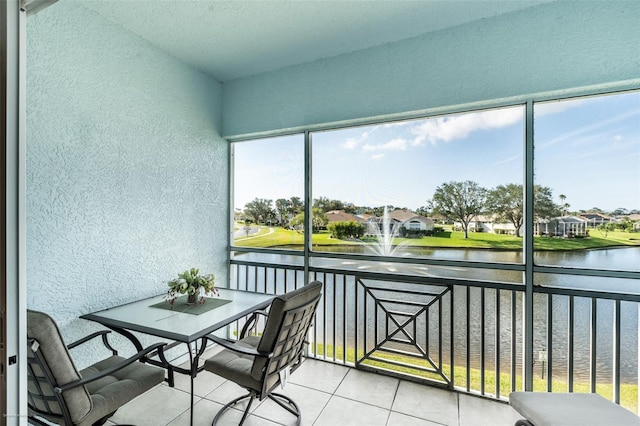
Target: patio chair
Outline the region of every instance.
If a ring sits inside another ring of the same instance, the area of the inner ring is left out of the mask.
[[[589,425],[598,426],[635,426],[640,425],[640,418],[630,411],[594,393],[557,393],[535,392],[512,392],[509,397],[510,405],[521,415],[526,419],[516,421],[515,426],[585,426]]]
[[[240,422],[241,426],[247,417],[255,397],[261,401],[268,397],[295,416],[299,426],[301,418],[300,409],[293,400],[286,396],[272,391],[279,385],[286,383],[289,374],[294,371],[301,365],[308,331],[314,317],[317,305],[321,296],[322,282],[314,281],[299,289],[277,297],[271,303],[268,314],[263,311],[257,311],[249,319],[247,324],[252,324],[259,315],[267,315],[265,326],[262,335],[246,335],[248,327],[244,327],[238,341],[229,341],[213,335],[206,336],[212,341],[222,346],[223,350],[205,361],[204,369],[236,383],[248,390],[248,394],[239,397],[226,404],[214,417],[214,426],[228,408],[248,398],[248,403]]]
[[[160,383],[164,380],[164,370],[137,361],[143,359],[153,351],[162,351],[164,343],[155,344],[126,359],[117,355],[117,351],[110,346],[106,336],[110,331],[106,330],[94,333],[69,345],[65,346],[58,327],[51,317],[42,312],[27,310],[27,366],[29,422],[33,424],[47,425],[42,419],[58,424],[69,425],[100,425],[105,423],[121,406]],[[80,371],[76,369],[68,350],[99,336],[102,336],[103,343],[112,352],[111,356]]]

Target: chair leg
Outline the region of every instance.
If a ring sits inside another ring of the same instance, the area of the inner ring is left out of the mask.
[[[517,420],[514,426],[535,426],[527,420],[523,419]]]
[[[296,416],[296,426],[299,426],[301,422],[301,412],[299,408],[295,402],[290,398],[282,394],[276,393],[272,393],[267,396],[275,402],[280,406],[288,411],[292,414]]]
[[[231,401],[225,405],[221,408],[213,419],[212,426],[216,425],[218,421],[225,411],[234,405],[243,400],[249,398],[249,401],[245,410],[242,418],[240,422],[239,421],[239,426],[243,424],[247,417],[252,404],[256,397],[256,395],[254,392],[250,392],[247,394],[239,397]]]

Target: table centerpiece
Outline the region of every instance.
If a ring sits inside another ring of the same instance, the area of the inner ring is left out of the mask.
[[[192,268],[178,275],[178,278],[173,279],[168,282],[169,289],[167,294],[166,299],[172,306],[180,294],[187,294],[187,304],[203,304],[206,300],[204,296],[218,295],[218,291],[215,287],[215,277],[213,274],[199,275],[199,269]]]

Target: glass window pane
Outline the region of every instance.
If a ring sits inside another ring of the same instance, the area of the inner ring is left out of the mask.
[[[241,247],[302,249],[304,236],[300,227],[293,224],[293,219],[304,211],[304,135],[294,135],[290,136],[233,143],[233,193],[234,219],[233,245]]]
[[[322,132],[312,134],[312,191],[317,222],[312,238],[314,251],[359,253],[386,256],[402,256],[503,262],[521,262],[522,238],[522,205],[524,113],[521,106]]]
[[[538,103],[534,105],[535,163],[536,202],[535,245],[536,252],[535,259],[537,264],[620,270],[640,270],[640,92],[575,99],[559,102]]]

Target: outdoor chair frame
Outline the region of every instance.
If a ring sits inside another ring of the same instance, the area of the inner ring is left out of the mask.
[[[64,425],[102,425],[125,403],[163,381],[165,370],[145,364],[131,365],[139,361],[145,361],[150,355],[162,353],[165,343],[156,343],[125,359],[119,356],[117,351],[112,347],[107,338],[110,330],[104,330],[93,333],[77,341],[65,346],[54,321],[46,314],[34,311],[28,311],[28,321],[39,316],[38,320],[50,321],[51,336],[36,338],[28,336],[27,343],[27,366],[29,423],[45,426],[49,424],[40,419]],[[77,371],[68,351],[100,336],[104,345],[113,355],[81,371],[84,375]],[[46,345],[51,345],[56,352],[43,352]],[[108,395],[118,393],[118,398],[110,399]],[[128,391],[122,392],[113,386],[120,386]],[[93,398],[99,398],[103,403],[97,403]],[[63,376],[72,380],[60,380]],[[124,379],[128,379],[126,384],[122,384]]]
[[[300,425],[301,413],[297,404],[288,396],[272,391],[302,364],[307,342],[306,337],[315,316],[316,309],[321,296],[322,282],[314,281],[301,288],[277,297],[272,301],[268,314],[264,310],[252,313],[241,332],[239,340],[235,341],[223,339],[211,334],[207,338],[225,349],[208,359],[203,366],[206,370],[232,381],[248,390],[248,393],[229,402],[214,417],[212,424],[216,424],[224,413],[232,406],[246,399],[248,403],[239,424],[243,424],[249,413],[253,401],[257,398],[261,401],[269,398],[296,417],[296,424]],[[266,324],[261,336],[248,334],[249,329],[256,324],[259,316],[266,316]]]

